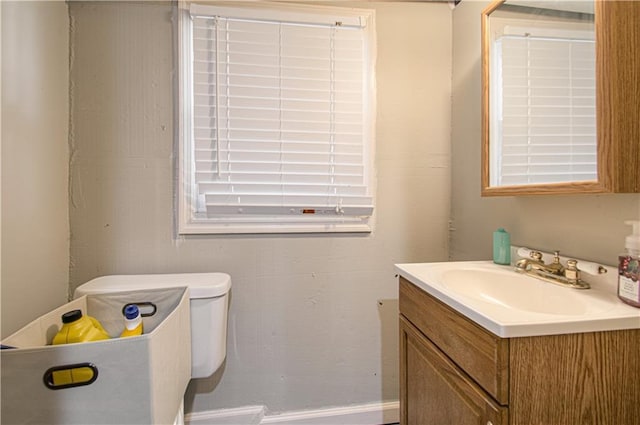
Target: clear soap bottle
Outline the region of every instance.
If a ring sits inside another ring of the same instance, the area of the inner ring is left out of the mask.
[[[625,224],[633,226],[633,233],[625,238],[625,242],[626,252],[619,256],[618,271],[618,297],[624,302],[635,307],[640,308],[640,221],[625,221]]]

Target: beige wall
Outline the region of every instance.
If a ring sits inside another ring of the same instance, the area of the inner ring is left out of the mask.
[[[273,412],[390,400],[398,398],[397,355],[397,284],[392,264],[399,262],[447,260],[450,181],[451,10],[447,4],[361,2],[362,7],[376,8],[378,37],[377,92],[377,200],[374,232],[365,235],[215,236],[176,237],[174,229],[174,164],[175,70],[172,46],[172,8],[166,3],[71,2],[69,7],[73,24],[72,102],[71,223],[71,288],[103,274],[221,271],[231,274],[233,282],[229,328],[228,358],[222,375],[192,383],[187,396],[186,411],[200,411],[264,403]]]
[[[2,336],[7,336],[38,316],[66,302],[68,293],[69,259],[68,189],[68,65],[69,49],[68,42],[69,22],[66,2],[12,2],[2,1],[2,14],[2,230],[1,306]]]
[[[452,157],[456,159],[452,167],[452,227],[450,253],[453,260],[491,259],[491,234],[497,227],[504,227],[512,233],[512,243],[550,251],[558,249],[570,256],[616,265],[618,253],[624,251],[624,238],[632,230],[623,224],[623,220],[640,219],[640,194],[549,196],[539,196],[496,198],[480,198],[481,97],[480,44],[480,12],[491,2],[465,0],[457,6],[453,14],[453,58]]]

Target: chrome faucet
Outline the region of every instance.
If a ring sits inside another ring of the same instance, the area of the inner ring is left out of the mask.
[[[589,284],[581,280],[581,272],[577,266],[577,260],[573,259],[568,259],[566,267],[561,264],[559,251],[555,251],[553,261],[549,264],[545,264],[542,258],[542,253],[538,251],[531,251],[528,258],[523,258],[517,261],[515,265],[515,271],[521,273],[525,274],[559,285],[579,289],[590,289]]]

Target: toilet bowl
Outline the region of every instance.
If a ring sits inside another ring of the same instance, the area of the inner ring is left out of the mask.
[[[192,363],[191,378],[205,378],[211,376],[222,364],[226,356],[226,345],[229,293],[231,286],[231,279],[229,275],[224,273],[185,273],[179,274],[119,275],[104,276],[96,278],[78,287],[73,294],[75,298],[88,295],[127,291],[183,287],[188,287],[189,291],[191,322],[191,343]],[[176,424],[182,424],[184,415],[182,402],[180,411],[176,413]]]

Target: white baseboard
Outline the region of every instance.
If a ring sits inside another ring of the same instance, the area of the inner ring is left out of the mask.
[[[265,406],[247,406],[239,408],[223,409],[186,414],[184,419],[185,425],[260,425],[265,413]]]
[[[185,415],[185,424],[190,425],[376,425],[393,423],[399,421],[399,402],[386,402],[312,410],[285,412],[278,414],[268,415],[264,406],[250,406],[232,409],[225,409],[206,412],[201,412]]]

